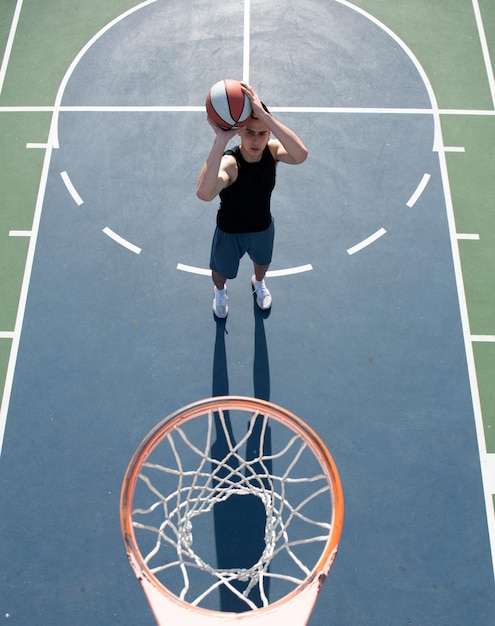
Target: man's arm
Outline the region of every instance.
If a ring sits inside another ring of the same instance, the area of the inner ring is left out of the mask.
[[[235,159],[230,156],[224,156],[224,151],[229,140],[236,135],[238,131],[225,131],[210,123],[215,132],[215,139],[211,151],[201,169],[197,184],[197,195],[201,200],[210,201],[216,197],[220,192],[224,188],[231,182],[235,165]]]

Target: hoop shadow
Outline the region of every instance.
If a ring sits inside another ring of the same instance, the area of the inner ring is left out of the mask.
[[[232,495],[226,501],[214,504],[214,523],[217,559],[217,568],[222,569],[249,569],[260,559],[266,546],[265,539],[266,511],[264,503],[255,494]],[[254,397],[269,401],[270,389],[269,363],[264,320],[269,316],[269,312],[262,312],[254,302],[255,327],[253,375]],[[229,384],[225,338],[226,334],[226,320],[216,319],[216,332],[213,367],[213,377],[212,392],[213,396],[229,395]],[[220,460],[228,455],[230,448],[227,435],[234,445],[234,434],[228,410],[224,415],[227,434],[221,424],[219,416],[215,413],[216,439],[211,448],[212,458]],[[220,589],[220,611],[245,612],[249,606],[231,590],[222,585]],[[251,461],[259,457],[261,432],[263,416],[259,415],[246,444],[245,459]],[[263,456],[271,455],[271,432],[268,426],[263,439]],[[258,607],[262,606],[261,596],[258,586],[254,586],[247,597]],[[266,473],[266,467],[271,474],[271,461],[265,461],[265,469],[258,463],[252,463],[252,470],[257,474]],[[247,584],[232,581],[232,585],[241,593]],[[269,580],[264,578],[264,593],[269,598]],[[234,468],[234,462],[230,462],[230,468],[237,469],[238,463]]]

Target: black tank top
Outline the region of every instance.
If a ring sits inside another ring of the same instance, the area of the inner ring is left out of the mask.
[[[271,193],[275,185],[276,173],[276,163],[267,145],[259,162],[252,163],[245,161],[240,152],[240,146],[236,146],[233,150],[226,150],[225,154],[232,155],[236,159],[238,170],[237,180],[220,192],[220,205],[217,215],[217,225],[222,231],[231,233],[256,232],[265,230],[270,226],[272,218],[270,208]]]

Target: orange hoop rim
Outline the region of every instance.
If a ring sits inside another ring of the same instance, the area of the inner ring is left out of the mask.
[[[133,455],[125,473],[122,485],[120,501],[120,516],[122,533],[130,561],[156,590],[175,604],[194,613],[223,616],[225,612],[206,609],[183,601],[165,587],[153,574],[145,562],[137,544],[132,521],[132,507],[135,488],[141,468],[157,446],[179,425],[190,421],[209,412],[232,410],[245,410],[266,414],[299,435],[309,447],[327,476],[331,489],[333,505],[330,533],[325,548],[307,578],[284,597],[269,605],[255,610],[256,614],[270,611],[286,603],[299,594],[317,578],[323,583],[328,574],[336,555],[343,527],[344,513],[344,499],[342,485],[337,467],[330,453],[320,436],[302,419],[288,410],[271,402],[259,399],[241,396],[217,396],[196,401],[173,412],[159,422],[140,443]]]

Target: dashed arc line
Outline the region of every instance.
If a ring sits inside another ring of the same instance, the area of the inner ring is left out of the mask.
[[[142,249],[119,235],[110,228],[106,227],[102,230],[105,234],[117,243],[136,254],[141,254]],[[65,185],[70,194],[78,206],[82,205],[84,201],[83,200],[76,190],[66,170],[60,174]]]
[[[359,243],[347,249],[347,254],[352,255],[358,252],[371,244],[381,237],[387,233],[386,228],[381,228]]]
[[[79,206],[83,204],[83,200],[76,190],[67,172],[68,171],[62,171],[60,175],[67,189],[75,202]]]
[[[383,227],[376,231],[376,232],[357,244],[347,249],[347,254],[352,255],[368,246],[388,232]],[[123,238],[108,227],[104,227],[103,232],[108,236],[121,245],[135,253],[140,255],[141,249]],[[431,177],[429,173],[425,173],[422,178],[418,186],[406,204],[410,208],[414,206],[426,187]],[[78,193],[73,184],[67,172],[67,171],[60,172],[64,183],[77,205],[82,205],[84,201]],[[295,268],[289,268],[286,270],[279,270],[271,271],[266,275],[277,276],[298,273],[309,269],[313,269],[311,265]],[[178,263],[177,269],[188,272],[199,274],[211,274],[210,270],[199,268]],[[451,148],[452,150],[462,150],[458,148]],[[30,145],[34,147],[35,143]]]
[[[140,254],[142,250],[141,248],[133,244],[116,233],[111,229],[109,227],[105,227],[103,230],[104,233],[113,240],[120,245],[136,254]]]
[[[348,255],[353,255],[373,243],[387,232],[385,228],[381,228],[374,233],[357,244],[347,249]],[[425,173],[422,178],[415,191],[407,202],[406,205],[410,208],[412,208],[419,198],[425,189],[432,175]]]
[[[381,228],[374,233],[357,244],[347,249],[347,254],[352,255],[360,251],[374,242],[388,232],[383,228]],[[102,230],[108,236],[121,245],[135,253],[140,255],[141,249],[123,238],[108,227]],[[425,173],[422,178],[415,191],[406,203],[409,208],[413,207],[425,189],[431,177],[429,173]],[[83,204],[83,200],[76,190],[67,172],[60,173],[65,185],[75,202],[79,205]],[[289,268],[286,270],[279,270],[271,271],[267,274],[273,276],[278,276],[297,273],[313,269],[311,265],[295,268]],[[211,274],[210,270],[182,264],[178,262],[177,269],[188,272],[199,274]],[[453,150],[461,150],[450,148]]]
[[[357,244],[347,249],[347,254],[352,255],[368,246],[388,232],[382,227],[374,233]],[[142,249],[120,236],[107,226],[102,231],[113,240],[136,254],[140,254]],[[78,206],[82,205],[84,201],[76,190],[67,172],[63,171],[61,174],[62,179],[67,189]],[[426,187],[431,177],[430,174],[425,173],[417,188],[407,203],[407,206],[411,208],[417,201]],[[313,269],[309,263],[308,265],[280,270],[269,271],[267,275],[276,276],[288,275],[303,272]],[[210,270],[189,266],[179,263],[177,269],[188,272],[207,275],[211,274]]]
[[[410,208],[412,208],[419,198],[423,192],[427,185],[432,175],[425,173],[415,191],[410,198],[406,204]]]

